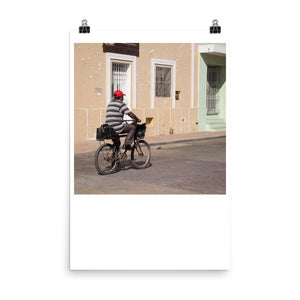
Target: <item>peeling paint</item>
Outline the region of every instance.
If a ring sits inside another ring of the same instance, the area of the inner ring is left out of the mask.
[[[102,95],[102,88],[95,88],[95,92],[96,92],[98,96]]]
[[[101,69],[102,63],[99,63],[98,67],[99,65],[99,71],[101,71]]]

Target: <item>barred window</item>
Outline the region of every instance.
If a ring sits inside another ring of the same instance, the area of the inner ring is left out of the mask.
[[[219,100],[220,80],[220,68],[218,67],[208,67],[207,72],[207,115],[211,115],[218,114],[219,112]]]
[[[162,67],[156,66],[156,83],[155,88],[156,86],[155,93],[156,97],[171,97],[171,79],[172,69],[169,67]]]

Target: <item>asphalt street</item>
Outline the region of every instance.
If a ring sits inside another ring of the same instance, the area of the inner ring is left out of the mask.
[[[138,170],[133,168],[129,161],[123,163],[121,170],[115,173],[108,175],[99,175],[94,165],[94,158],[95,152],[79,153],[75,154],[74,167],[75,168],[74,189],[75,194],[226,194],[226,138],[213,138],[215,139],[200,140],[155,146],[151,146],[151,158],[150,165],[145,169]]]

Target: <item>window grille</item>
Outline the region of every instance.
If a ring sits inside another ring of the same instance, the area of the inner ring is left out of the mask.
[[[112,66],[112,92],[114,92],[116,90],[122,90],[126,81],[126,80],[128,65],[119,63],[113,63]]]
[[[158,67],[157,65],[156,70],[156,83],[155,88],[156,86],[155,93],[156,97],[171,97],[171,74],[172,69],[168,67]]]
[[[219,100],[220,80],[220,68],[218,67],[208,67],[207,74],[207,114],[210,115],[218,114],[219,112]]]

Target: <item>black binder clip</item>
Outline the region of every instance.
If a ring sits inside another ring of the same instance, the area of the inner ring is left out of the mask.
[[[90,28],[91,27],[87,26],[87,20],[85,19],[83,20],[82,21],[82,26],[79,27],[79,33],[90,33]]]
[[[210,33],[221,33],[221,26],[218,26],[218,19],[217,21],[216,19],[212,21],[213,25],[214,26],[210,26]]]

